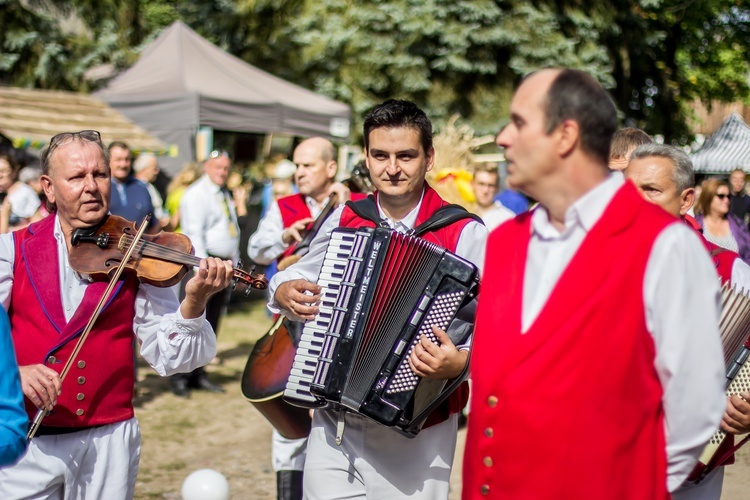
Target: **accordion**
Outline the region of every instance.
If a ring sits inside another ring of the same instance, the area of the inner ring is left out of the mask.
[[[477,292],[478,270],[473,264],[426,240],[379,227],[375,228],[339,228],[332,231],[318,280],[323,290],[318,315],[305,325],[283,398],[294,405],[312,408],[347,409],[396,429],[408,436],[416,435],[427,417],[466,377],[468,370],[452,381],[423,379],[412,372],[407,358],[423,333],[437,343],[431,326],[446,330],[463,305],[471,302]],[[473,318],[455,321],[464,328],[451,328],[448,332],[455,344],[463,343],[472,331]]]
[[[722,289],[722,308],[719,327],[722,343],[726,368],[726,396],[738,395],[745,392],[750,392],[750,348],[750,297],[744,290],[738,291],[728,284],[723,284]],[[715,468],[722,465],[737,447],[729,446],[724,442],[734,438],[719,429],[710,439],[703,452],[695,469],[687,480],[699,481]],[[741,434],[738,438],[746,437]]]

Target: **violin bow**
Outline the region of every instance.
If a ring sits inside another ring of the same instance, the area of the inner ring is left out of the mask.
[[[87,324],[78,340],[74,349],[60,374],[61,385],[65,378],[91,330],[113,290],[126,265],[130,259],[137,245],[146,229],[151,218],[151,214],[148,214],[144,219],[131,244],[117,268]],[[34,436],[38,430],[44,417],[49,413],[46,409],[40,408],[37,412],[27,434],[27,440],[30,441]]]

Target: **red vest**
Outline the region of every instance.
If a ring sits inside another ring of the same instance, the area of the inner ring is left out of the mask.
[[[277,202],[280,211],[284,228],[287,228],[299,220],[312,217],[311,213],[305,201],[305,196],[301,194],[295,194],[280,198]]]
[[[424,427],[428,427],[442,422],[448,419],[450,415],[460,412],[468,401],[469,391],[468,383],[464,382],[443,404],[430,414],[425,423]],[[424,234],[423,238],[448,250],[455,253],[461,232],[466,225],[471,219],[463,219],[446,227]],[[439,208],[448,204],[429,185],[425,183],[425,191],[415,224],[415,228],[424,222]],[[342,212],[340,222],[340,227],[376,227],[373,222],[359,217],[347,205]],[[374,196],[377,198],[377,191]]]
[[[646,327],[643,299],[643,282],[647,261],[657,234],[676,220],[658,207],[643,200],[629,181],[619,190],[564,271],[541,312],[527,332],[521,335],[523,284],[530,234],[531,213],[523,214],[496,229],[489,237],[472,352],[472,400],[463,470],[463,498],[542,499],[668,499],[662,389],[654,367],[655,345]]]
[[[60,292],[59,273],[56,241],[53,235],[55,217],[51,216],[14,233],[15,250],[14,277],[9,314],[14,344],[19,365],[44,364],[60,373],[108,284],[99,282],[88,285],[82,302],[68,323],[65,318]],[[62,392],[52,413],[43,420],[44,425],[62,427],[85,427],[123,421],[133,417],[132,397],[134,384],[133,349],[133,313],[138,284],[135,279],[127,277],[116,286],[116,295],[106,305],[63,382]],[[31,419],[36,413],[36,407],[26,398],[26,409]]]
[[[306,203],[305,196],[301,194],[296,194],[283,197],[277,201],[282,219],[284,230],[298,221],[307,218],[311,218],[312,215]],[[295,244],[288,247],[279,258],[280,260],[294,253],[297,244]],[[364,198],[366,195],[358,193],[351,193],[351,199],[355,201]]]
[[[731,281],[732,271],[735,260],[739,258],[739,254],[730,250],[718,246],[706,239],[703,234],[700,226],[695,219],[686,214],[683,218],[689,227],[695,230],[708,252],[715,266],[717,272],[723,284]]]

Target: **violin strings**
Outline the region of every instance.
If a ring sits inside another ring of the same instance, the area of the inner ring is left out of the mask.
[[[153,257],[157,257],[174,262],[194,266],[198,266],[200,262],[200,258],[156,243],[145,241],[140,241],[137,246],[136,251],[145,255]],[[133,237],[128,235],[124,235],[123,240],[127,245],[131,244]],[[114,241],[112,244],[117,245]]]

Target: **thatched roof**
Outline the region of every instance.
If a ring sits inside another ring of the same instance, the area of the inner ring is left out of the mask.
[[[9,87],[0,87],[0,133],[11,139],[15,147],[39,149],[45,145],[51,137],[59,133],[91,129],[99,131],[105,145],[114,140],[126,142],[135,152],[150,151],[159,154],[167,154],[167,145],[130,121],[122,114],[95,97],[83,94],[70,92],[26,89]]]

